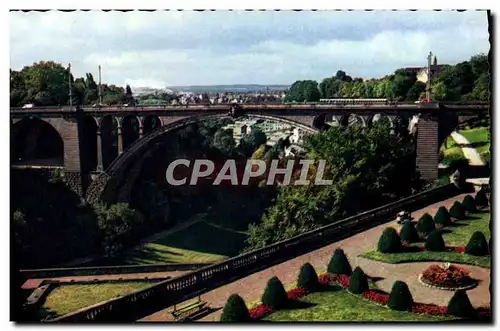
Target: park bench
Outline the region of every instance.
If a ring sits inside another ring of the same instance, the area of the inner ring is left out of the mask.
[[[189,318],[193,316],[203,310],[207,308],[207,302],[201,300],[201,296],[199,295],[198,294],[197,300],[180,307],[175,306],[174,304],[174,309],[171,313],[175,320],[176,321],[181,322],[179,321],[184,321]]]

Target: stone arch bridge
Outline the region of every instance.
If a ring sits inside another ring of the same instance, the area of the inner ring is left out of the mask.
[[[64,170],[65,180],[77,193],[91,201],[102,199],[109,201],[128,201],[131,187],[144,161],[161,142],[165,134],[190,124],[209,119],[235,118],[240,116],[277,121],[289,124],[305,133],[312,133],[331,125],[359,125],[367,127],[385,116],[394,128],[415,115],[419,115],[417,134],[417,167],[424,180],[437,180],[439,146],[458,124],[475,118],[489,116],[489,104],[425,104],[393,103],[381,105],[316,105],[312,104],[294,105],[233,105],[144,107],[60,108],[11,109],[11,164],[12,168],[35,167],[59,168]]]

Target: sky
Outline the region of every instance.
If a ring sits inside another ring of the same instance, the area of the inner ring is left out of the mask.
[[[351,76],[364,78],[381,77],[403,67],[425,66],[429,50],[436,54],[439,64],[454,64],[467,60],[474,54],[487,53],[490,47],[486,11],[455,12],[451,11],[315,11],[296,12],[292,11],[208,11],[104,12],[100,11],[82,12],[52,12],[10,12],[10,67],[17,70],[38,61],[55,61],[64,64],[71,63],[73,75],[80,78],[90,71],[97,80],[98,64],[102,66],[102,83],[140,87],[163,88],[167,86],[240,84],[290,84],[299,79],[321,80],[334,75],[337,70],[344,70]]]

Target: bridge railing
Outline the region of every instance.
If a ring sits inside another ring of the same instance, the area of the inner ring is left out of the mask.
[[[49,322],[93,322],[112,321],[117,322],[134,321],[147,315],[181,302],[212,289],[270,266],[282,261],[299,255],[351,235],[356,232],[385,222],[402,209],[413,210],[428,204],[459,193],[458,189],[452,183],[425,191],[392,203],[358,214],[294,237],[223,261],[181,276],[164,281],[144,289],[104,302],[93,305],[48,321]]]

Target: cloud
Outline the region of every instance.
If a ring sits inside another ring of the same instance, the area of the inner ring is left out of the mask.
[[[319,11],[315,12],[271,11],[264,12],[226,11],[207,12],[181,11],[133,12],[126,13],[93,11],[67,13],[54,11],[45,13],[31,12],[10,12],[11,67],[17,69],[41,60],[52,60],[64,63],[71,62],[75,75],[83,76],[86,71],[96,73],[99,63],[103,69],[103,81],[120,85],[129,84],[192,85],[247,83],[278,84],[289,84],[298,79],[321,79],[333,74],[339,69],[347,71],[350,75],[368,78],[382,76],[400,67],[424,65],[427,53],[431,50],[437,55],[440,63],[455,63],[469,59],[471,55],[489,50],[486,12],[447,12],[421,11],[411,12],[375,11],[371,12],[357,11],[349,12]]]

